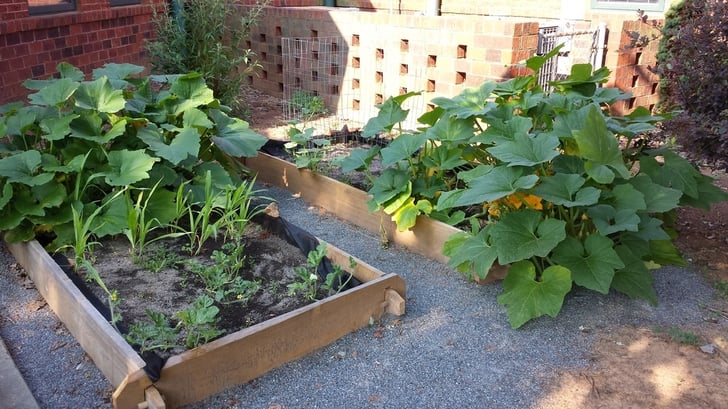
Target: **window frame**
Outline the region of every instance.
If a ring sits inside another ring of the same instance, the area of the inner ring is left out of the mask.
[[[28,13],[32,16],[48,14],[68,12],[77,10],[77,0],[64,0],[63,2],[58,4],[42,5],[32,5],[28,1]]]
[[[665,0],[659,0],[655,3],[613,0],[606,2],[598,0],[591,0],[591,8],[594,10],[603,10],[626,11],[633,11],[640,10],[652,12],[664,12],[665,4]]]
[[[133,5],[137,5],[141,4],[142,0],[109,0],[109,5],[112,7],[120,6]]]

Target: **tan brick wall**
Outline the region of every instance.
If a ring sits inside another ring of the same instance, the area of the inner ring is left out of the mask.
[[[388,97],[398,95],[405,91],[423,91],[426,102],[437,96],[452,97],[466,88],[477,87],[487,80],[505,80],[519,73],[513,66],[534,54],[537,42],[538,23],[478,16],[430,16],[364,12],[336,9],[308,8],[273,8],[268,10],[252,37],[250,45],[260,56],[264,56],[262,76],[252,78],[254,86],[272,95],[283,96],[284,81],[281,37],[321,38],[341,36],[346,43],[345,74],[337,89],[351,97],[346,103],[370,108]],[[321,95],[325,98],[336,98],[332,95]]]

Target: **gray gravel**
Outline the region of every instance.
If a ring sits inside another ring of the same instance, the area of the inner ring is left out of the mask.
[[[660,303],[657,307],[616,294],[602,295],[587,291],[577,291],[568,297],[559,316],[532,321],[518,330],[510,329],[504,309],[495,302],[501,285],[480,285],[468,282],[459,274],[446,266],[396,247],[382,250],[377,236],[308,207],[285,191],[272,188],[267,194],[277,200],[283,217],[330,243],[382,270],[399,274],[407,282],[407,314],[402,317],[386,317],[374,326],[357,331],[307,356],[279,367],[254,381],[225,391],[187,408],[499,408],[536,408],[559,371],[588,367],[591,347],[598,337],[618,326],[635,325],[644,326],[701,323],[704,316],[697,303],[711,298],[714,292],[698,275],[681,268],[661,268],[655,272],[657,293]],[[41,408],[107,408],[112,388],[49,310],[29,308],[39,296],[34,289],[25,289],[11,265],[14,261],[3,247],[0,256],[0,333]]]

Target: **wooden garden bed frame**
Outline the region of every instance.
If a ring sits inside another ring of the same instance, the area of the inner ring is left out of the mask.
[[[447,264],[448,258],[442,254],[443,245],[450,236],[462,231],[452,226],[425,216],[419,216],[414,227],[407,231],[399,231],[390,216],[381,211],[371,213],[366,204],[370,197],[368,193],[324,175],[305,169],[299,169],[292,163],[259,151],[258,156],[244,159],[244,165],[257,174],[256,180],[283,188],[299,196],[309,204],[316,206],[351,224],[361,227],[382,237],[390,242],[404,247],[415,253]],[[502,279],[506,273],[506,267],[494,264],[489,273],[487,279],[479,282],[484,284]]]
[[[364,283],[349,290],[223,337],[168,359],[157,382],[152,382],[144,372],[145,362],[92,305],[37,241],[7,244],[18,263],[25,269],[48,304],[114,387],[112,402],[116,409],[172,408],[195,402],[229,387],[250,381],[278,366],[325,346],[351,332],[366,326],[372,318],[378,319],[385,313],[404,315],[406,287],[402,278],[395,274],[385,274],[361,260],[352,257],[357,263],[352,275]],[[350,255],[327,243],[329,260],[343,267],[349,266]]]

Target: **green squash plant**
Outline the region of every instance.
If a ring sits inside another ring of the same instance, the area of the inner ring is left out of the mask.
[[[251,130],[246,122],[228,115],[229,109],[221,104],[199,74],[139,77],[143,67],[127,64],[109,64],[94,71],[92,79],[87,81],[81,71],[66,63],[60,63],[57,78],[25,81],[25,86],[33,92],[28,96],[29,104],[13,103],[0,107],[0,204],[0,230],[10,242],[30,240],[43,232],[52,232],[54,240],[48,247],[52,250],[74,243],[74,208],[76,215],[93,215],[86,229],[98,237],[126,233],[132,241],[143,247],[145,233],[178,217],[176,198],[189,197],[188,203],[200,203],[205,199],[206,187],[217,192],[239,185],[242,167],[235,157],[255,156],[267,138]]]
[[[387,168],[372,181],[370,207],[390,214],[401,231],[414,226],[418,215],[426,215],[465,228],[448,239],[443,250],[451,265],[470,277],[485,279],[494,263],[510,266],[498,302],[506,307],[508,318],[514,329],[541,315],[556,316],[574,284],[605,294],[612,289],[655,304],[657,300],[650,269],[659,264],[684,264],[672,241],[675,233],[668,225],[679,205],[705,208],[728,197],[690,163],[666,147],[651,147],[645,135],[662,119],[641,107],[625,117],[610,116],[608,106],[630,96],[616,89],[600,87],[610,73],[605,67],[592,72],[591,65],[575,65],[568,78],[551,83],[556,90],[547,95],[536,83],[537,74],[518,77],[504,82],[487,82],[476,89],[467,89],[454,98],[433,98],[436,108],[417,119],[423,125],[414,132],[400,131],[388,147],[354,151],[343,164],[343,171],[365,170],[377,154]],[[363,129],[364,137],[393,132],[408,116],[401,103],[415,93],[389,98]],[[551,55],[530,58],[526,64],[536,73]]]
[[[123,235],[129,240],[135,257],[141,261],[146,245],[163,238],[189,236],[191,249],[198,251],[204,241],[219,231],[241,232],[250,218],[261,209],[250,207],[254,193],[252,181],[242,181],[239,176],[245,170],[235,158],[255,155],[267,139],[248,128],[246,122],[228,115],[231,109],[221,104],[199,74],[140,77],[143,67],[127,64],[108,64],[94,71],[90,81],[81,71],[67,63],[60,63],[56,78],[26,81],[25,86],[32,91],[27,104],[13,103],[0,107],[0,226],[6,240],[13,242],[30,240],[39,236],[50,236],[49,250],[56,251],[68,248],[73,249],[76,269],[84,271],[88,279],[96,282],[108,296],[112,324],[121,319],[115,308],[120,300],[117,291],[107,288],[93,264],[93,248],[101,237]],[[178,314],[180,325],[186,329],[186,346],[194,346],[221,333],[211,327],[216,321],[217,308],[207,296]]]

